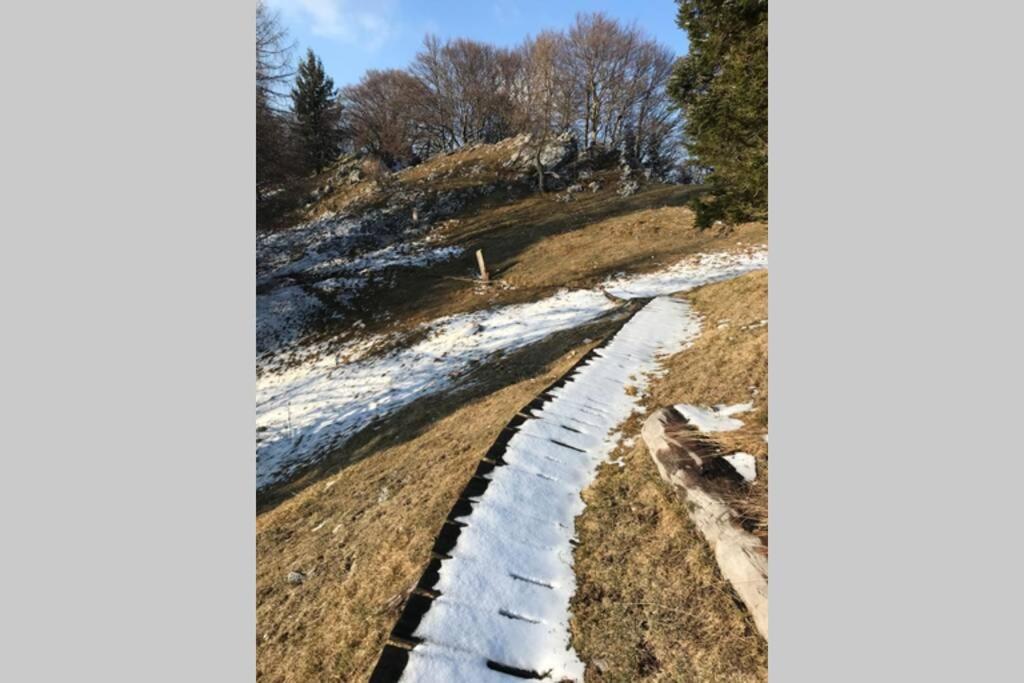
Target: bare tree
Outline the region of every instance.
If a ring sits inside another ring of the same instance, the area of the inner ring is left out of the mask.
[[[294,158],[287,119],[282,104],[287,92],[287,84],[292,77],[291,56],[293,46],[290,42],[277,14],[269,11],[264,3],[259,2],[256,12],[256,132],[257,200],[259,200],[261,186],[267,183],[281,181],[294,171]]]
[[[681,153],[679,116],[667,96],[666,87],[675,59],[674,54],[633,25],[625,25],[602,13],[579,14],[567,32],[548,31],[510,50],[467,39],[441,40],[429,34],[408,70],[369,71],[359,83],[344,88],[339,95],[343,109],[342,130],[347,148],[376,154],[390,167],[410,163],[440,151],[450,151],[475,142],[493,142],[516,133],[530,133],[529,151],[538,169],[538,186],[544,187],[542,155],[554,135],[572,129],[588,151],[597,147],[619,151],[627,158],[662,175]],[[290,77],[290,50],[278,20],[261,5],[257,11],[257,91],[260,140],[287,140],[289,133],[275,108],[280,99],[278,87]],[[264,169],[275,168],[261,152],[258,164]],[[275,145],[268,143],[261,146],[268,153]]]
[[[369,70],[357,85],[344,87],[340,93],[343,130],[355,148],[378,156],[389,168],[416,161],[417,132],[425,117],[421,103],[428,94],[422,82],[406,70]]]
[[[289,42],[286,29],[282,26],[279,14],[268,9],[262,0],[257,6],[256,13],[256,85],[258,97],[262,97],[268,106],[276,107],[288,96],[287,85],[293,75],[291,67],[291,59],[294,43]]]
[[[520,64],[510,51],[472,40],[458,39],[442,43],[434,36],[428,35],[409,70],[422,82],[428,93],[423,105],[423,129],[429,136],[428,147],[449,150],[475,142],[495,142],[511,133],[510,88]]]
[[[574,82],[572,89],[577,106],[575,123],[588,150],[598,145],[620,149],[630,158],[645,159],[649,149],[656,149],[664,156],[667,145],[677,124],[664,90],[674,62],[673,53],[646,35],[634,25],[624,26],[603,13],[577,14],[567,34],[569,64],[567,70]]]
[[[537,172],[538,188],[541,192],[545,191],[542,157],[545,149],[564,124],[559,115],[559,106],[563,99],[559,90],[559,74],[566,64],[566,43],[563,34],[548,31],[540,34],[534,39],[528,39],[521,48],[525,66],[517,91],[516,122],[518,130],[530,134],[527,146]]]

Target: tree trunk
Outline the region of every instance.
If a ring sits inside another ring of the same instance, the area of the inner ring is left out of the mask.
[[[535,156],[535,166],[538,176],[538,186],[541,193],[545,193],[544,178],[544,171],[543,166],[541,162],[541,155],[539,151]]]

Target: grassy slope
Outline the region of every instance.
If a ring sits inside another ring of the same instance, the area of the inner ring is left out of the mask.
[[[394,620],[403,595],[422,571],[433,536],[476,462],[503,424],[547,382],[566,368],[607,327],[597,326],[565,333],[483,370],[473,387],[414,405],[394,416],[383,431],[362,434],[294,482],[282,487],[257,518],[257,662],[260,681],[365,680]],[[645,272],[692,254],[766,242],[764,224],[744,225],[727,234],[695,230],[684,187],[651,184],[629,199],[615,195],[612,174],[604,174],[601,192],[581,194],[576,202],[558,203],[552,196],[500,191],[476,201],[439,229],[443,244],[461,244],[469,251],[463,260],[398,274],[394,288],[375,292],[357,315],[368,331],[405,331],[436,317],[498,304],[535,300],[562,287],[589,287],[615,272]],[[688,572],[705,571],[701,591],[681,595],[720,616],[718,627],[740,630],[734,645],[711,646],[707,638],[723,636],[709,624],[683,648],[690,669],[654,669],[693,675],[760,677],[765,653],[744,631],[744,616],[720,585],[705,548],[686,535],[686,519],[664,513],[671,497],[662,489],[646,454],[632,454],[626,469],[642,489],[607,490],[615,497],[636,498],[637,504],[657,511],[665,551],[647,559],[646,571],[673,576],[680,551],[689,559]],[[388,182],[443,183],[479,182],[446,172],[456,165],[477,169],[495,154],[485,147],[429,162]],[[454,278],[472,273],[472,250],[482,247],[499,284],[485,288]],[[624,645],[620,656],[642,664],[615,670],[643,672],[649,646],[634,640]],[[664,381],[714,369],[715,360],[707,367],[677,367]],[[352,202],[350,187],[327,198],[319,208]],[[304,584],[292,587],[284,579],[291,569],[312,573]],[[672,621],[659,617],[665,643],[679,637]],[[585,659],[602,656],[592,649],[585,629],[579,648]],[[673,400],[700,402],[708,392],[691,394],[681,389]],[[749,297],[741,294],[729,314],[738,321]],[[598,568],[581,557],[582,577],[596,577]],[[325,338],[351,333],[348,325],[322,330]],[[584,549],[608,540],[584,536]],[[580,531],[585,536],[593,518],[584,516]],[[711,402],[747,400],[722,394]],[[610,481],[603,475],[594,491],[603,491]],[[574,606],[586,616],[590,603]],[[606,519],[603,526],[624,531]],[[632,680],[609,675],[600,680]]]
[[[486,450],[511,416],[572,364],[590,346],[577,337],[567,337],[545,351],[556,356],[537,373],[454,410],[408,440],[396,439],[365,459],[309,486],[257,519],[257,679],[268,682],[302,682],[326,680],[366,681],[399,611],[402,600],[421,574],[435,536],[452,504]],[[301,586],[288,585],[284,577],[295,569],[311,575]]]
[[[732,588],[721,577],[711,551],[689,521],[679,497],[660,477],[638,433],[646,412],[633,418],[622,432],[636,441],[630,446],[622,445],[613,458],[621,457],[625,466],[603,465],[595,482],[583,495],[588,507],[576,522],[581,546],[574,553],[578,586],[572,603],[574,646],[588,664],[588,681],[758,681],[767,679],[767,648],[746,612],[737,606]],[[702,333],[691,347],[665,361],[666,374],[654,382],[645,403],[650,408],[682,402],[708,405],[754,401],[754,410],[741,416],[746,425],[742,431],[718,435],[723,446],[744,449],[757,457],[758,477],[745,497],[734,502],[766,536],[767,532],[767,446],[762,437],[767,431],[767,326],[747,327],[767,318],[767,273],[761,272],[696,290],[687,297],[705,318]],[[716,323],[727,318],[730,324],[719,328]]]

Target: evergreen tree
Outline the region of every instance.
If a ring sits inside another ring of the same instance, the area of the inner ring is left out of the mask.
[[[677,24],[688,33],[690,44],[689,53],[677,62],[668,87],[670,94],[683,111],[688,150],[694,162],[711,170],[707,180],[711,188],[711,200],[697,202],[698,227],[706,227],[719,217],[733,222],[765,218],[767,214],[768,160],[768,129],[767,0],[678,0]]]
[[[339,109],[333,81],[325,72],[319,58],[309,48],[306,58],[299,64],[294,87],[291,92],[296,123],[296,127],[307,163],[318,172],[337,156],[339,139],[338,132]]]

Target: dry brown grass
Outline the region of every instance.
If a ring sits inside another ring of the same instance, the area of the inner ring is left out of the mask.
[[[727,231],[695,229],[693,213],[685,204],[697,190],[683,186],[649,183],[629,198],[616,195],[613,172],[598,173],[595,177],[605,181],[599,193],[583,192],[571,203],[556,202],[554,195],[514,190],[497,192],[469,203],[458,215],[435,226],[437,245],[458,245],[465,250],[462,257],[428,267],[394,271],[389,286],[368,287],[355,302],[356,309],[338,318],[327,314],[312,324],[309,341],[337,344],[357,334],[353,323],[360,322],[360,335],[385,334],[401,337],[415,332],[418,326],[441,317],[496,306],[536,301],[563,288],[593,287],[614,274],[652,271],[694,254],[741,249],[766,242],[767,232],[765,224],[746,224]],[[474,252],[482,248],[493,282],[487,287],[473,282],[477,269]],[[301,360],[302,353],[290,359],[282,355],[277,361],[284,365]]]
[[[523,371],[530,379],[493,378],[496,390],[463,396],[461,404],[422,406],[423,414],[396,416],[392,423],[408,432],[404,437],[367,439],[363,460],[336,463],[304,481],[287,500],[257,518],[257,660],[259,681],[282,683],[315,680],[361,681],[367,678],[397,616],[404,593],[418,580],[438,528],[480,457],[510,417],[594,343],[583,343],[584,335],[598,339],[596,330],[580,330],[547,347],[530,350],[541,372]],[[661,482],[645,448],[639,443],[619,450],[626,467],[604,466],[595,484],[584,493],[588,506],[577,525],[581,546],[576,552],[578,591],[572,602],[574,645],[588,666],[588,681],[746,681],[766,679],[766,646],[720,576],[706,544],[693,529],[673,491]],[[671,372],[654,383],[649,403],[742,401],[744,387],[765,387],[765,375],[757,367],[757,339],[765,340],[765,327],[742,332],[717,329],[710,323],[728,317],[740,324],[764,319],[766,274],[757,273],[696,291],[691,298],[709,322],[692,348],[666,361]],[[293,569],[308,574],[305,583],[294,587],[284,580]],[[624,427],[627,436],[639,433],[639,415]],[[555,360],[541,363],[544,352]]]
[[[443,413],[444,405],[420,405],[421,415],[405,413],[388,422],[410,433],[402,437],[366,444],[373,456],[336,466],[333,471],[321,470],[285,501],[257,516],[257,677],[261,682],[285,683],[329,680],[366,681],[397,617],[403,598],[425,568],[435,535],[476,465],[508,420],[550,382],[567,370],[595,341],[585,341],[587,333],[596,340],[608,327],[592,328],[564,336],[557,345],[533,349],[529,354],[558,353],[529,378],[509,383],[507,378],[495,377],[494,385],[502,387]],[[286,583],[290,571],[301,571],[309,577],[298,587]]]
[[[580,545],[575,552],[577,592],[572,601],[574,646],[588,664],[587,681],[759,681],[767,679],[767,647],[729,585],[722,578],[709,548],[687,517],[678,493],[662,481],[639,435],[643,416],[637,415],[624,426],[623,435],[636,441],[631,447],[621,446],[615,457],[623,457],[624,467],[604,465],[593,485],[583,494],[588,506],[577,522]],[[648,408],[683,402],[707,405],[753,401],[755,410],[742,416],[745,429],[716,436],[723,447],[747,450],[758,459],[758,478],[745,497],[731,502],[752,518],[757,530],[767,537],[767,446],[762,438],[767,428],[767,327],[754,325],[767,318],[767,273],[759,272],[697,290],[688,297],[704,318],[703,332],[690,348],[665,360],[666,374],[653,382],[645,402]],[[717,322],[728,319],[729,323],[719,329]]]
[[[620,198],[610,186],[597,193],[582,193],[577,201],[560,204],[551,194],[495,195],[475,201],[438,229],[439,245],[458,245],[465,249],[463,257],[429,267],[396,272],[393,288],[368,291],[360,306],[367,332],[403,331],[413,326],[444,316],[493,306],[527,302],[551,295],[560,288],[592,287],[613,274],[651,271],[697,253],[738,249],[766,242],[767,232],[763,224],[745,224],[727,234],[694,228],[692,211],[684,205],[694,191],[685,187],[650,184],[631,197]],[[493,281],[489,286],[474,285],[476,249],[482,249]],[[328,327],[326,335],[335,335],[338,330]]]
[[[649,403],[658,406],[682,403],[708,405],[753,402],[753,411],[736,416],[744,422],[744,427],[737,431],[716,433],[713,437],[726,451],[741,450],[754,455],[757,462],[757,479],[749,486],[746,495],[734,497],[729,501],[746,519],[749,526],[767,542],[768,528],[768,444],[763,440],[768,431],[768,327],[760,322],[768,319],[767,301],[768,273],[761,271],[729,281],[701,288],[688,297],[704,319],[702,332],[691,348],[666,360],[667,373],[652,385]],[[720,321],[729,321],[719,328]]]
[[[566,333],[498,363],[471,387],[413,404],[378,428],[373,426],[293,482],[272,493],[257,520],[257,664],[259,681],[366,680],[396,616],[404,593],[418,579],[438,528],[481,455],[510,416],[574,361],[602,329],[586,328]],[[670,491],[661,483],[647,453],[639,447],[625,453],[626,468],[606,467],[586,496],[589,506],[578,524],[583,545],[577,555],[580,592],[574,602],[576,645],[593,680],[762,680],[765,674],[765,650]],[[366,324],[365,333],[410,331],[423,321],[489,306],[536,300],[562,287],[590,287],[616,272],[646,272],[694,253],[740,248],[766,242],[766,226],[752,223],[729,231],[697,231],[685,203],[693,190],[650,183],[628,199],[617,196],[610,175],[599,193],[581,193],[574,202],[558,203],[552,195],[501,191],[475,201],[441,229],[441,244],[459,244],[468,250],[464,259],[396,274],[394,288],[377,291],[356,316]],[[766,328],[740,332],[738,324],[768,317],[760,312],[760,274],[696,291],[692,299],[709,322],[692,349],[667,361],[671,373],[654,384],[652,401],[708,403],[748,401],[753,385],[767,398],[766,373],[759,373],[758,337],[766,341]],[[479,148],[439,158],[386,179],[393,184],[487,182],[486,169],[468,174],[496,151]],[[317,208],[374,201],[380,191],[368,180],[339,190]],[[483,248],[496,282],[486,287],[455,279],[472,273],[476,248]],[[759,457],[759,483],[767,481],[766,448],[758,432],[737,446]],[[767,420],[762,401],[756,413],[743,417],[754,428]],[[293,587],[284,579],[292,569],[308,574],[305,583]],[[346,331],[351,317],[340,328],[324,327],[325,339]],[[714,328],[721,318],[730,318],[737,328]]]

